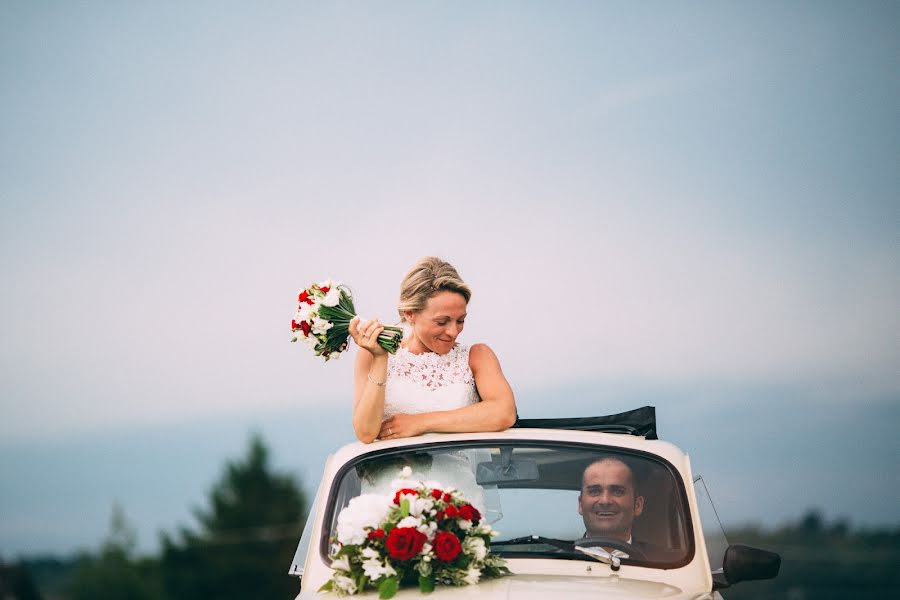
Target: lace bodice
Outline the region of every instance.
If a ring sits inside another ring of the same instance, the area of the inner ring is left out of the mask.
[[[385,396],[384,418],[400,413],[414,414],[459,408],[477,402],[479,398],[476,390],[474,377],[469,366],[469,347],[458,344],[445,355],[429,352],[415,355],[402,347],[393,355],[389,355]]]
[[[387,380],[385,390],[384,419],[400,413],[411,414],[457,409],[479,401],[474,376],[469,366],[469,347],[457,344],[445,356],[433,353],[414,354],[403,348],[388,357]],[[468,450],[436,453],[429,469],[422,471],[414,470],[413,477],[425,480],[434,479],[460,490],[468,500],[492,522],[501,517],[499,498],[495,489],[487,489],[476,483],[474,472],[476,463],[490,459],[490,454],[483,450]],[[391,490],[390,481],[398,476],[395,468],[381,473],[377,473],[362,481],[362,493],[383,493]]]

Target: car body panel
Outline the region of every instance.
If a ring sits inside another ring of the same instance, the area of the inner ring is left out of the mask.
[[[321,552],[321,538],[335,479],[345,465],[361,456],[386,450],[459,441],[488,443],[515,441],[573,443],[621,449],[654,455],[670,463],[682,478],[686,493],[695,549],[690,562],[680,568],[664,569],[624,564],[616,573],[609,566],[590,559],[578,560],[509,557],[506,561],[514,575],[461,587],[439,587],[428,596],[437,600],[451,594],[456,598],[544,598],[556,596],[560,598],[648,598],[699,599],[720,597],[712,591],[712,578],[702,532],[688,455],[669,442],[624,434],[548,429],[513,429],[492,433],[429,434],[418,437],[376,442],[371,444],[351,443],[337,450],[326,462],[316,501],[308,523],[312,530],[307,549],[300,545],[290,569],[291,574],[302,575],[300,598],[323,597],[315,593],[333,575]],[[417,589],[401,589],[395,598],[422,597]],[[362,596],[378,596],[373,591]]]

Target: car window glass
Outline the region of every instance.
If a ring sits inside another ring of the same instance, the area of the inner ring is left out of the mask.
[[[409,482],[419,480],[459,489],[499,533],[494,542],[494,550],[510,555],[573,559],[581,556],[573,550],[575,541],[588,537],[627,542],[636,562],[671,567],[685,563],[692,557],[693,543],[687,522],[684,487],[675,470],[664,462],[649,455],[609,448],[519,442],[489,447],[468,447],[460,443],[402,452],[396,451],[368,456],[345,469],[332,495],[330,518],[332,539],[323,540],[322,547],[326,554],[334,535],[339,512],[353,498],[362,494],[379,494],[391,497],[401,482],[397,481],[403,467],[409,467],[412,472]],[[524,535],[570,542],[568,546],[534,543],[508,544]]]

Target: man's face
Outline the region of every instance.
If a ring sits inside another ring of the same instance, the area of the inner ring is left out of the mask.
[[[643,497],[635,495],[635,491],[632,472],[626,464],[617,459],[609,458],[592,464],[584,471],[578,509],[587,531],[587,536],[595,536],[612,537],[626,542],[630,537],[634,518],[640,515],[643,509]]]

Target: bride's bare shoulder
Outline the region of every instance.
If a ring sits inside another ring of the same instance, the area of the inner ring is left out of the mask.
[[[499,365],[499,361],[493,350],[486,343],[475,343],[469,349],[469,364],[473,371],[479,368]]]

